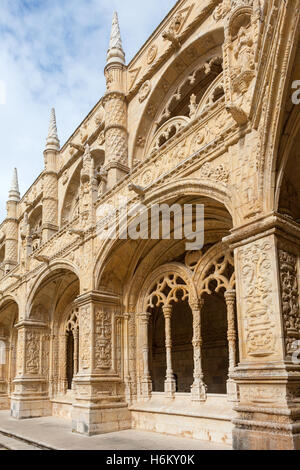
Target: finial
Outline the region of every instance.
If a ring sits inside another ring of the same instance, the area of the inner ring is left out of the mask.
[[[51,109],[50,122],[48,136],[46,142],[46,150],[54,150],[59,151],[60,149],[60,142],[58,138],[55,110],[54,108]]]
[[[114,12],[113,17],[111,33],[109,48],[107,56],[107,64],[118,62],[125,66],[125,54],[123,49],[118,18],[117,12]]]
[[[11,186],[11,188],[9,192],[9,201],[19,202],[20,200],[20,193],[19,189],[18,178],[17,170],[18,169],[14,168],[12,181]]]

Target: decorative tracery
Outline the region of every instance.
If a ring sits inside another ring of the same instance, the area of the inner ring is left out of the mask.
[[[203,270],[197,284],[198,286],[197,288],[200,299],[204,293],[211,295],[214,289],[215,292],[219,292],[223,289],[226,291],[234,289],[235,285],[234,261],[232,253],[228,251],[224,254],[213,259]]]
[[[152,288],[149,294],[147,302],[147,307],[152,308],[162,306],[167,306],[174,302],[178,302],[179,299],[184,300],[189,298],[189,290],[187,285],[183,279],[179,275],[173,274],[167,274],[157,282]],[[181,293],[181,296],[178,295]]]

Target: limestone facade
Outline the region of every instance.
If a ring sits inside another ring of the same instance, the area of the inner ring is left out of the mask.
[[[21,199],[15,170],[7,205],[7,216],[0,226],[0,358],[0,409],[9,409],[15,419],[52,415],[68,418],[73,431],[89,435],[133,427],[233,444],[234,449],[300,449],[300,363],[298,355],[300,335],[299,285],[300,275],[300,208],[299,177],[300,109],[293,98],[295,81],[300,80],[299,0],[180,0],[127,66],[116,13],[114,17],[105,73],[107,91],[64,146],[60,147],[54,109],[51,113],[50,126],[44,154],[45,169]],[[140,202],[149,207],[156,203],[205,204],[205,244],[201,251],[186,251],[185,240],[104,238],[103,233],[111,228],[113,207],[122,215],[121,201],[126,200],[131,211],[130,222],[134,222],[134,210]]]

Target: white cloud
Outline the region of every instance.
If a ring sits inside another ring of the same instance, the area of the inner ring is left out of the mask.
[[[0,104],[1,171],[0,176],[0,221],[5,217],[5,202],[7,198],[13,167],[18,167],[21,192],[24,193],[43,169],[43,151],[48,128],[50,108],[55,105],[60,139],[62,145],[106,90],[103,73],[110,32],[113,10],[118,10],[124,48],[129,61],[175,3],[174,0],[152,0],[148,2],[137,0],[13,0],[0,0],[0,82],[5,90],[4,104]]]

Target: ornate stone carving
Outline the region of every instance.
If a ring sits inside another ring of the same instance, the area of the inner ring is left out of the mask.
[[[80,332],[79,339],[80,368],[84,370],[91,368],[91,321],[92,323],[90,307],[89,306],[85,306],[80,309],[79,318],[79,328]]]
[[[182,296],[181,299],[184,300],[189,297],[189,291],[188,287],[183,279],[179,276],[175,274],[164,275],[164,277],[152,287],[151,291],[148,296],[147,307],[152,308],[155,306],[166,306],[170,305],[172,301],[177,302],[179,292]]]
[[[229,179],[229,172],[227,168],[226,168],[224,164],[220,164],[219,166],[215,167],[214,167],[209,163],[205,163],[201,168],[199,175],[202,178],[209,179],[227,184]]]
[[[226,28],[226,39],[224,45],[224,66],[226,106],[228,110],[239,125],[244,125],[248,119],[251,107],[254,85],[254,80],[256,76],[255,51],[258,39],[257,30],[258,32],[260,18],[256,16],[253,10],[253,2],[237,2],[232,5]]]
[[[96,311],[95,316],[95,369],[110,369],[112,365],[112,333],[111,314],[107,312],[100,311]]]
[[[151,83],[148,79],[141,87],[139,91],[139,102],[142,103],[149,95],[151,91]]]
[[[39,373],[40,361],[40,336],[39,332],[28,330],[26,333],[26,350],[25,355],[26,359],[25,362],[25,369],[26,373],[31,375],[35,375]]]
[[[150,65],[153,63],[157,55],[158,49],[157,45],[156,44],[152,44],[154,45],[151,45],[148,51],[147,56],[147,64]]]
[[[297,259],[294,255],[282,250],[279,250],[279,262],[280,270],[282,302],[285,337],[286,354],[289,356],[293,354],[294,350],[293,343],[300,339],[300,319],[299,296],[297,276]]]
[[[245,330],[246,334],[245,341],[246,350],[248,355],[254,357],[262,357],[274,354],[276,337],[275,326],[272,316],[272,285],[271,244],[266,240],[262,240],[253,243],[242,249],[239,254],[243,291],[243,296],[245,308],[244,314]]]

